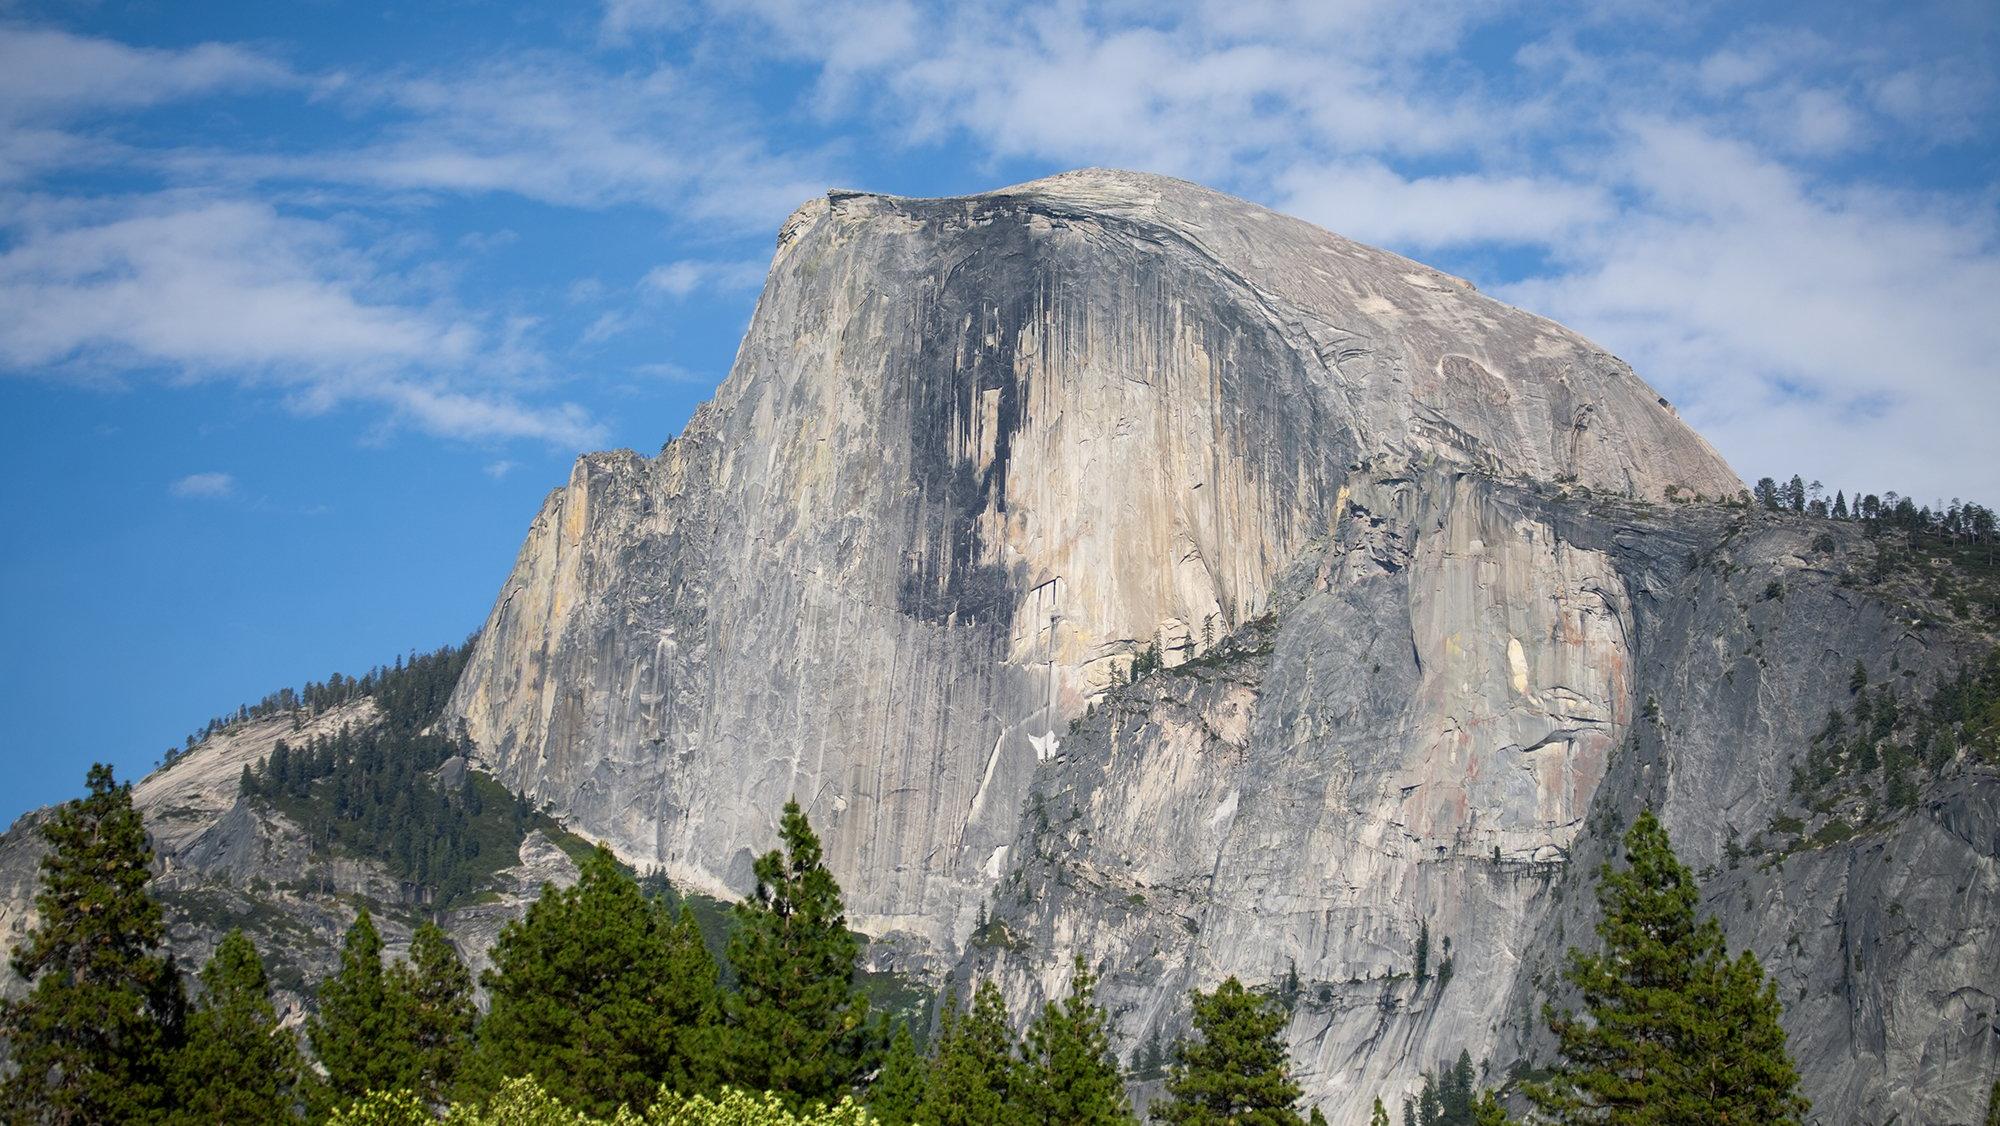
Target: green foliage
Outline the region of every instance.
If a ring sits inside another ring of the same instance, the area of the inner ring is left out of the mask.
[[[403,1024],[409,1029],[417,1062],[416,1091],[426,1102],[436,1106],[446,1100],[472,1042],[476,1016],[470,973],[445,933],[433,923],[425,922],[414,931],[409,962],[398,962],[390,972],[389,990],[390,1002],[405,1009]]]
[[[200,976],[205,991],[187,1022],[187,1041],[175,1058],[173,1072],[174,1109],[167,1119],[176,1126],[193,1126],[204,1123],[274,1123],[292,1118],[304,1065],[295,1034],[280,1026],[270,996],[265,970],[253,943],[238,929],[224,937]]]
[[[1048,1002],[1028,1030],[1023,1047],[1023,1066],[1018,1101],[1028,1114],[1027,1122],[1049,1126],[1096,1126],[1133,1121],[1111,1047],[1106,1013],[1094,1000],[1095,978],[1080,956],[1075,961],[1071,989],[1062,1003]]]
[[[676,916],[658,899],[647,897],[607,849],[600,846],[584,864],[578,883],[567,889],[546,888],[523,919],[506,925],[492,951],[493,966],[482,978],[492,1001],[465,1072],[480,1089],[495,1090],[503,1079],[535,1074],[563,1103],[594,1114],[609,1114],[621,1105],[643,1105],[663,1082],[683,1091],[707,1091],[715,1080],[716,1038],[720,1004],[715,965],[689,912]]]
[[[485,1102],[455,1104],[442,1119],[443,1126],[873,1126],[880,1121],[850,1099],[802,1114],[789,1110],[781,1099],[771,1093],[753,1094],[726,1088],[715,1096],[685,1095],[662,1090],[642,1116],[622,1105],[608,1117],[595,1117],[571,1107],[529,1078],[508,1079]],[[409,1092],[378,1092],[354,1101],[334,1112],[328,1126],[439,1126],[440,1120]]]
[[[1954,675],[1938,677],[1928,694],[1900,696],[1891,682],[1870,689],[1865,669],[1857,662],[1848,682],[1852,704],[1846,709],[1833,709],[1811,743],[1804,765],[1794,773],[1794,790],[1807,809],[1805,819],[1782,811],[1773,818],[1772,832],[1794,838],[1791,847],[1821,847],[1840,842],[1887,813],[1917,806],[1925,783],[1942,779],[1951,769],[1975,762],[2000,762],[2000,649],[1993,649],[1981,663],[1962,665]]]
[[[1509,1126],[1510,1120],[1498,1099],[1490,1090],[1481,1093],[1474,1107],[1474,1126]]]
[[[848,1096],[830,1107],[816,1108],[802,1113],[791,1110],[784,1099],[774,1093],[750,1094],[730,1087],[714,1098],[665,1094],[645,1115],[646,1126],[874,1126],[877,1120]]]
[[[1290,1063],[1281,1035],[1289,1017],[1279,1004],[1249,991],[1232,975],[1210,993],[1193,993],[1193,1023],[1199,1039],[1180,1043],[1166,1085],[1167,1098],[1150,1110],[1153,1121],[1203,1126],[1241,1123],[1247,1126],[1302,1126],[1294,1106],[1303,1092],[1291,1075]]]
[[[1161,669],[1163,663],[1161,651],[1156,639],[1149,643],[1147,647],[1136,654],[1128,671],[1128,680],[1135,682]]]
[[[638,1118],[628,1108],[620,1107],[609,1120],[594,1118],[564,1103],[530,1079],[517,1078],[505,1081],[491,1097],[481,1102],[454,1106],[446,1117],[447,1126],[602,1126],[637,1126]]]
[[[1557,1123],[1657,1126],[1684,1123],[1756,1123],[1762,1126],[1797,1126],[1808,1109],[1786,1048],[1775,991],[1752,954],[1730,960],[1715,920],[1697,920],[1698,889],[1692,874],[1675,856],[1665,831],[1649,811],[1642,813],[1624,839],[1626,867],[1599,871],[1601,953],[1572,950],[1566,977],[1582,994],[1588,1017],[1549,1011],[1549,1021],[1559,1041],[1560,1063],[1549,1081],[1525,1085],[1538,1110]]]
[[[409,1091],[391,1090],[374,1092],[349,1101],[333,1110],[326,1122],[328,1126],[436,1126],[437,1120],[420,1099]]]
[[[1474,1067],[1468,1051],[1462,1050],[1455,1064],[1436,1073],[1425,1072],[1416,1105],[1417,1126],[1483,1126],[1479,1117],[1481,1105],[1493,1101],[1490,1093],[1481,1094],[1476,1088]]]
[[[982,981],[968,1010],[961,1014],[953,997],[946,1001],[923,1100],[916,1118],[928,1126],[998,1126],[1026,1121],[1019,1091],[1026,1078],[1015,1055],[1016,1049],[1010,1018],[997,984]]]
[[[323,851],[337,848],[384,862],[395,876],[417,886],[416,899],[445,906],[478,891],[498,869],[513,862],[521,839],[530,828],[554,829],[554,824],[488,777],[467,769],[449,786],[437,774],[448,759],[468,756],[470,741],[440,722],[450,693],[470,654],[471,642],[375,670],[361,679],[334,679],[343,693],[374,696],[381,719],[375,726],[352,727],[296,745],[281,740],[255,771],[247,768],[238,786],[244,795],[274,805],[302,826],[310,845]]]
[[[408,658],[398,657],[391,665],[375,667],[359,678],[335,672],[322,682],[310,682],[298,689],[287,687],[268,694],[256,703],[213,718],[202,731],[187,738],[189,749],[209,735],[247,721],[290,713],[319,714],[365,697],[373,697],[393,725],[408,731],[426,725],[441,713],[469,660],[477,639],[475,634],[457,646],[447,646],[429,654],[411,653]]]
[[[2000,1079],[1996,1079],[1989,1093],[1989,1101],[1984,1120],[1984,1126],[2000,1126]]]
[[[738,985],[727,1006],[731,1026],[730,1075],[744,1087],[773,1091],[794,1106],[830,1101],[855,1088],[876,1063],[885,1031],[869,1018],[869,1003],[853,982],[860,945],[846,926],[841,889],[822,863],[821,845],[796,800],[786,805],[781,824],[781,847],[755,861],[756,894],[736,909],[738,927],[729,940],[728,959]]]
[[[25,998],[0,1002],[0,1030],[14,1069],[0,1086],[0,1111],[12,1124],[146,1121],[166,1104],[170,1062],[183,1034],[185,1002],[177,969],[160,951],[165,935],[160,908],[147,892],[152,852],[128,785],[115,782],[111,768],[98,763],[87,774],[87,795],[62,805],[40,829],[50,851],[41,859],[36,926],[14,953],[12,967],[30,986]]]
[[[422,1066],[416,1046],[411,1011],[392,994],[391,979],[382,962],[383,943],[368,910],[362,907],[345,935],[339,971],[319,985],[318,1010],[306,1025],[314,1053],[326,1074],[312,1092],[314,1104],[327,1107],[380,1090],[417,1090]]]
[[[927,1062],[919,1053],[907,1023],[898,1022],[879,1073],[868,1091],[868,1109],[886,1126],[908,1126],[915,1122],[926,1091],[928,1072]]]
[[[1374,1099],[1370,1120],[1370,1126],[1390,1126],[1390,1117],[1379,1096]]]

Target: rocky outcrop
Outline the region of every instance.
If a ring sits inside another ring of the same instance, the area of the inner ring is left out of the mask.
[[[1964,773],[1921,811],[1854,838],[1745,861],[1739,845],[1787,806],[1792,770],[1855,656],[1929,676],[1973,645],[1910,629],[1888,600],[1843,584],[1798,529],[1715,504],[1742,491],[1732,471],[1622,364],[1567,330],[1485,298],[1461,280],[1210,191],[1157,177],[1088,170],[965,199],[919,200],[836,191],[793,214],[731,377],[660,456],[586,456],[538,515],[453,701],[491,771],[583,831],[693,887],[739,892],[787,797],[807,805],[859,923],[902,960],[1000,980],[1020,1009],[1063,988],[1074,952],[1100,966],[1126,1052],[1185,1028],[1184,992],[1231,974],[1286,990],[1309,1096],[1344,1122],[1466,1048],[1499,1068],[1546,1053],[1538,1018],[1566,944],[1590,933],[1589,877],[1621,825],[1649,802],[1714,881],[1713,909],[1781,975],[1809,1088],[1828,1120],[1965,1117],[1992,1066],[1992,967],[1958,905],[1991,906],[1990,782]],[[1427,926],[1452,979],[1413,977],[1414,946]],[[1918,895],[1943,921],[1922,932],[1900,922]],[[1163,672],[1124,684],[1157,651]]]
[[[1272,612],[1190,662],[1118,691],[1076,725],[1036,780],[984,931],[970,946],[959,972],[1000,982],[1018,1011],[1067,989],[1072,952],[1085,952],[1105,976],[1103,994],[1131,1056],[1187,1031],[1186,992],[1234,975],[1287,997],[1291,1048],[1309,1093],[1334,1122],[1364,1122],[1378,1094],[1392,1105],[1463,1049],[1498,1070],[1549,1056],[1539,1012],[1559,991],[1563,950],[1592,940],[1591,880],[1609,842],[1645,804],[1659,809],[1692,864],[1710,869],[1709,902],[1736,946],[1756,949],[1780,982],[1796,1054],[1823,1121],[1972,1121],[1994,1072],[1993,994],[2000,972],[1988,957],[1998,844],[1986,820],[1996,779],[1976,766],[1948,778],[1911,817],[1890,818],[1853,840],[1779,854],[1742,846],[1790,806],[1793,774],[1857,653],[1923,684],[1966,653],[1945,634],[1912,629],[1883,599],[1843,584],[1798,525],[1714,509],[1667,509],[1535,492],[1457,472],[1356,485],[1347,515],[1279,584]],[[1416,978],[1416,947],[1429,932],[1428,981]]]
[[[1091,170],[966,199],[916,200],[835,191],[787,222],[765,291],[729,380],[658,458],[592,454],[542,507],[453,703],[497,775],[627,856],[696,887],[740,890],[784,800],[796,794],[824,829],[859,923],[877,932],[908,930],[943,948],[960,944],[1015,832],[1030,778],[1060,730],[1156,643],[1172,662],[1267,610],[1276,578],[1334,524],[1351,480],[1398,466],[1456,466],[1512,480],[1573,481],[1621,494],[1736,493],[1737,478],[1626,366],[1564,329],[1486,298],[1458,279],[1219,194],[1165,178]],[[1603,768],[1596,735],[1545,748],[1552,819],[1589,795],[1569,774]],[[1502,704],[1494,717],[1515,725],[1563,700]]]

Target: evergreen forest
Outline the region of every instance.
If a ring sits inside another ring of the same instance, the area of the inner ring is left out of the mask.
[[[128,786],[96,766],[85,793],[47,819],[36,925],[12,957],[28,992],[0,1004],[0,1036],[13,1067],[0,1086],[0,1114],[13,1123],[326,1123],[350,1126],[457,1124],[588,1126],[599,1123],[1038,1126],[1137,1123],[1136,1090],[1154,1123],[1300,1126],[1325,1120],[1308,1105],[1285,1047],[1282,985],[1254,989],[1232,977],[1188,997],[1190,1032],[1169,1049],[1157,1084],[1137,1083],[1138,1051],[1117,1042],[1090,965],[1075,959],[1059,994],[1031,1012],[1014,1012],[993,980],[980,980],[965,999],[949,993],[921,1026],[889,1017],[861,986],[861,949],[811,823],[796,803],[787,805],[776,845],[755,861],[756,892],[737,905],[719,958],[690,905],[650,891],[602,845],[588,853],[575,884],[547,887],[521,918],[503,927],[482,973],[483,1009],[463,954],[437,926],[419,925],[405,957],[391,959],[367,909],[352,917],[337,970],[319,983],[302,1029],[278,1019],[260,951],[233,931],[196,975],[186,975],[166,951],[161,912],[150,891],[152,853]],[[1566,979],[1583,1007],[1547,1013],[1558,1056],[1527,1078],[1494,1086],[1464,1052],[1411,1091],[1381,1093],[1374,1120],[1428,1126],[1510,1123],[1803,1123],[1809,1110],[1788,1052],[1775,988],[1752,953],[1727,951],[1715,920],[1699,916],[1699,885],[1649,811],[1624,836],[1620,858],[1599,871],[1597,945],[1570,951]]]

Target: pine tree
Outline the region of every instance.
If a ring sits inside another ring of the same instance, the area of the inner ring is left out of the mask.
[[[153,856],[140,815],[132,806],[129,785],[116,783],[111,767],[97,763],[87,773],[87,795],[62,805],[40,829],[50,851],[41,858],[36,927],[13,953],[12,968],[30,986],[25,998],[0,1002],[0,1038],[5,1040],[13,1071],[0,1086],[0,1116],[15,1124],[144,1121],[165,1105],[171,1060],[183,1035],[186,1002],[173,960],[159,953],[166,934],[160,908],[146,890]]]
[[[1763,509],[1770,511],[1775,511],[1779,509],[1781,501],[1780,489],[1775,480],[1769,477],[1759,478],[1755,486],[1755,492],[1756,500]]]
[[[1475,1074],[1469,1051],[1462,1049],[1456,1063],[1442,1075],[1438,1084],[1439,1122],[1451,1126],[1474,1126],[1475,1090]]]
[[[469,1093],[495,1090],[504,1079],[532,1075],[563,1103],[596,1116],[610,1116],[620,1105],[645,1108],[663,1083],[690,1095],[714,1087],[715,1035],[720,1008],[716,969],[689,911],[676,918],[662,901],[648,897],[602,844],[583,864],[578,882],[566,890],[547,887],[523,918],[504,927],[492,951],[493,967],[482,976],[491,1003],[461,1081]]]
[[[391,996],[389,976],[383,965],[383,943],[365,906],[346,932],[339,970],[318,987],[318,1012],[306,1023],[313,1051],[326,1074],[320,1082],[312,1084],[311,1101],[322,1110],[373,1091],[416,1090],[421,1069],[408,1010]]]
[[[1291,1075],[1287,1051],[1280,1038],[1288,1018],[1281,1006],[1246,990],[1235,977],[1228,978],[1210,993],[1193,993],[1194,1025],[1200,1040],[1181,1043],[1166,1083],[1167,1099],[1151,1108],[1153,1121],[1208,1126],[1240,1122],[1254,1126],[1300,1126],[1301,1120],[1294,1107],[1303,1092]]]
[[[1027,1121],[1042,1126],[1096,1126],[1133,1121],[1111,1049],[1107,1016],[1094,999],[1095,979],[1079,955],[1075,962],[1070,993],[1060,1005],[1049,1001],[1028,1030],[1023,1049],[1023,1077],[1020,1101],[1027,1112]]]
[[[431,1106],[445,1103],[472,1040],[476,1016],[470,974],[442,929],[428,921],[415,928],[409,962],[399,962],[391,969],[388,989],[391,1003],[402,1006],[418,1060],[416,1094]]]
[[[870,1020],[867,1000],[853,985],[860,946],[846,925],[841,889],[822,863],[821,845],[796,800],[786,804],[781,824],[781,846],[758,859],[754,867],[757,885],[753,899],[736,907],[737,924],[726,949],[739,988],[731,998],[731,1074],[737,1086],[772,1091],[794,1106],[834,1101],[861,1081],[878,1057],[884,1030]]]
[[[1491,1091],[1486,1091],[1481,1093],[1474,1109],[1474,1126],[1510,1126],[1510,1120],[1506,1114],[1504,1108]]]
[[[205,991],[188,1020],[187,1042],[175,1059],[173,1088],[176,1107],[167,1120],[175,1126],[200,1126],[218,1123],[276,1123],[293,1119],[304,1063],[293,1031],[281,1027],[271,1000],[265,969],[252,942],[239,930],[232,930],[221,942],[200,976]]]
[[[1374,1099],[1370,1120],[1370,1126],[1390,1126],[1390,1117],[1379,1096]]]
[[[1315,1106],[1311,1108],[1306,1126],[1328,1126],[1327,1121],[1319,1107]]]
[[[1612,1126],[1675,1126],[1698,1123],[1755,1123],[1761,1126],[1797,1126],[1807,1110],[1778,1020],[1775,990],[1752,955],[1729,960],[1715,920],[1697,921],[1698,890],[1693,875],[1674,855],[1667,834],[1650,811],[1645,811],[1625,837],[1626,867],[1603,866],[1599,878],[1601,954],[1572,950],[1566,977],[1582,993],[1589,1019],[1549,1011],[1561,1058],[1552,1080],[1525,1087],[1536,1107],[1557,1123],[1603,1123]]]
[[[869,1089],[868,1106],[871,1113],[885,1126],[908,1126],[919,1121],[918,1115],[928,1081],[928,1068],[925,1060],[917,1051],[914,1039],[906,1023],[899,1022],[891,1039],[881,1069]]]
[[[924,1098],[916,1118],[927,1126],[1000,1126],[1025,1120],[1019,1092],[1023,1076],[1015,1057],[1016,1048],[1009,1015],[998,986],[988,980],[980,985],[968,1010],[960,1013],[955,998],[947,996]]]

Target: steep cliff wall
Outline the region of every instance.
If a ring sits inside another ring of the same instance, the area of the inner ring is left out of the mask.
[[[1030,778],[1061,730],[1154,643],[1178,663],[1206,631],[1226,633],[1266,611],[1278,576],[1335,524],[1351,477],[1402,467],[1453,465],[1510,480],[1572,480],[1621,495],[1735,494],[1737,478],[1628,368],[1567,330],[1485,298],[1458,279],[1214,192],[1156,177],[1092,170],[966,199],[917,200],[834,192],[788,221],[755,317],[728,382],[659,458],[592,454],[538,516],[454,702],[494,771],[586,832],[694,886],[745,888],[752,845],[769,838],[780,804],[796,794],[823,830],[861,926],[910,932],[944,950],[962,943],[1014,837]],[[1553,824],[1571,824],[1601,773],[1622,672],[1579,667],[1612,640],[1616,605],[1591,609],[1575,648],[1506,658],[1578,664],[1569,692],[1600,696],[1536,753],[1539,775],[1477,782],[1433,812],[1436,833],[1488,834],[1488,788],[1515,790]],[[1482,721],[1526,732],[1572,706],[1567,696],[1509,697],[1505,664]],[[1421,737],[1438,757],[1459,754],[1440,698]],[[1445,586],[1477,583],[1476,566],[1439,560]],[[1563,582],[1589,586],[1591,560],[1565,557]],[[1552,830],[1504,842],[1520,848],[1562,835]],[[1427,659],[1460,660],[1452,644]]]
[[[1993,814],[2000,774],[1978,761],[1948,765],[1905,810],[1877,804],[1856,836],[1777,832],[1804,801],[1794,780],[1829,709],[1848,704],[1848,670],[1856,658],[1914,692],[1975,654],[1984,639],[1949,628],[1941,606],[1915,608],[1854,580],[1875,548],[1853,528],[1711,508],[1655,508],[1572,492],[1548,495],[1458,472],[1355,484],[1347,514],[1280,582],[1272,611],[1192,662],[1121,689],[1076,725],[1032,786],[1021,832],[960,976],[997,980],[1020,1011],[1067,989],[1073,952],[1093,960],[1128,1058],[1187,1031],[1186,993],[1232,975],[1289,996],[1288,1037],[1309,1094],[1334,1122],[1365,1122],[1375,1096],[1393,1105],[1463,1049],[1497,1070],[1550,1057],[1540,1009],[1562,996],[1563,951],[1594,942],[1592,881],[1609,845],[1644,805],[1660,810],[1736,947],[1756,950],[1778,982],[1794,1050],[1820,1122],[1974,1122],[2000,1062],[2000,965],[1991,957],[2000,854]],[[1415,978],[1415,949],[1428,929],[1430,981]]]

